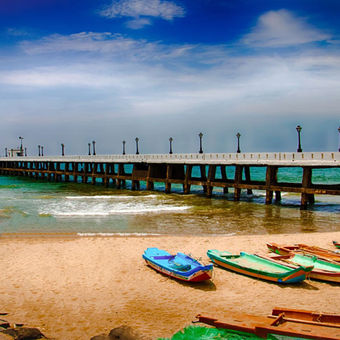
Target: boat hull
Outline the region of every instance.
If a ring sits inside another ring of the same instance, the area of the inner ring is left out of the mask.
[[[310,259],[310,262],[314,264],[314,267],[310,273],[309,272],[308,278],[315,280],[325,281],[329,282],[340,283],[340,266],[336,264],[332,263],[328,263],[325,261],[318,260],[314,260]],[[292,268],[296,268],[300,265],[304,265],[296,258],[300,257],[304,256],[299,254],[294,255],[284,255],[264,256],[256,255],[258,256],[280,264],[284,264]],[[323,269],[318,268],[319,263],[323,265]],[[327,271],[327,265],[329,268]]]
[[[212,273],[213,269],[207,270],[201,270],[194,273],[189,277],[184,276],[161,267],[158,265],[146,259],[145,260],[147,264],[147,265],[159,272],[170,277],[180,280],[188,282],[199,282],[208,280],[212,278]]]
[[[312,267],[305,268],[301,267],[294,269],[287,266],[281,265],[276,266],[276,268],[272,268],[270,262],[263,259],[261,265],[268,268],[266,271],[265,269],[261,270],[254,268],[250,262],[248,267],[242,266],[234,262],[233,259],[241,258],[242,256],[246,256],[252,259],[256,257],[254,256],[243,253],[239,255],[235,255],[225,256],[224,257],[217,255],[222,253],[215,250],[209,250],[207,254],[213,263],[225,269],[241,274],[253,277],[260,279],[278,283],[297,283],[302,281],[306,279],[306,275],[311,271]],[[278,267],[280,269],[278,274],[277,270]]]
[[[210,264],[206,266],[203,265],[196,260],[185,254],[181,253],[177,253],[176,255],[172,255],[165,251],[157,248],[149,248],[144,252],[143,257],[147,264],[149,266],[159,272],[170,277],[183,281],[190,282],[199,282],[208,280],[212,278],[213,267],[214,266]]]

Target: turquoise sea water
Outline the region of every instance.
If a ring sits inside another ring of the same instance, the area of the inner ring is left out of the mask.
[[[320,231],[340,231],[340,197],[318,195],[314,206],[306,211],[299,210],[300,195],[283,192],[281,204],[265,205],[265,193],[260,191],[248,196],[244,191],[239,202],[233,202],[233,192],[224,195],[221,188],[216,188],[212,199],[205,198],[201,187],[193,187],[191,195],[182,195],[182,186],[173,186],[171,194],[164,194],[164,183],[156,184],[155,191],[146,191],[142,184],[142,191],[131,191],[128,184],[127,189],[104,188],[99,182],[97,185],[69,183],[56,183],[25,178],[0,176],[0,233],[13,233],[24,232],[37,233],[54,232],[58,233],[73,232],[83,235],[140,234],[192,234],[197,235],[285,233]],[[340,183],[340,169],[313,170],[313,183]],[[278,181],[301,182],[302,169],[281,168],[278,174]],[[253,168],[252,179],[264,180],[265,168]],[[232,168],[228,176],[232,177]]]

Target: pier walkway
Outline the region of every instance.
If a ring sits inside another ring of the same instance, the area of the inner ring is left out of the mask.
[[[266,204],[272,203],[274,194],[276,202],[281,200],[281,192],[292,192],[301,194],[301,209],[305,209],[308,204],[314,204],[314,194],[340,195],[340,177],[335,179],[335,184],[312,183],[312,173],[314,169],[340,168],[340,152],[302,152],[300,153],[220,153],[186,154],[162,154],[118,155],[66,156],[4,157],[0,158],[0,175],[13,176],[25,176],[37,179],[45,179],[51,181],[70,181],[95,184],[98,180],[106,186],[112,184],[119,188],[124,187],[127,181],[131,181],[131,189],[139,190],[141,181],[145,182],[147,190],[153,190],[155,182],[165,183],[165,192],[170,194],[172,184],[181,184],[183,188],[183,193],[188,194],[192,185],[201,186],[208,197],[212,197],[213,187],[221,187],[226,194],[229,188],[233,188],[235,201],[240,199],[241,190],[247,190],[248,195],[254,190],[264,190],[266,194]],[[278,169],[287,167],[294,168],[302,168],[302,179],[299,183],[293,182],[278,182]],[[256,167],[265,167],[265,180],[254,180],[251,170]],[[194,177],[193,172],[194,167],[198,167],[199,175]],[[233,167],[231,178],[228,168]]]

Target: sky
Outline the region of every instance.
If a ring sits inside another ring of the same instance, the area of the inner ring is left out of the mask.
[[[64,0],[0,0],[0,154],[4,154],[4,148],[18,147],[21,136],[29,155],[37,154],[39,145],[43,145],[45,154],[50,155],[60,154],[62,142],[65,146],[65,154],[87,154],[88,142],[96,141],[96,154],[121,153],[123,139],[128,153],[135,153],[135,138],[139,137],[139,152],[144,153],[169,153],[169,137],[173,138],[174,153],[190,153],[199,151],[199,133],[203,132],[203,152],[235,152],[237,145],[236,133],[240,133],[241,152],[294,152],[297,147],[296,125],[302,125],[301,138],[303,151],[335,151],[339,148],[340,103],[340,0]]]

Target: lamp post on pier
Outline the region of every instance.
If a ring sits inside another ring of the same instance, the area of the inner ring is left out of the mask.
[[[26,147],[24,148],[25,152],[25,157],[27,157],[27,148]]]
[[[237,153],[241,153],[240,146],[240,138],[241,134],[239,132],[236,134],[237,140]]]
[[[64,144],[62,142],[61,146],[62,150],[62,156],[64,156]]]
[[[199,152],[201,155],[203,153],[202,144],[202,140],[203,134],[201,131],[198,136],[199,136],[200,143],[200,147]]]
[[[339,137],[338,150],[340,153],[340,126],[338,127]]]
[[[301,143],[301,136],[300,136],[302,128],[300,125],[297,125],[296,129],[298,134],[298,145],[297,152],[302,152]]]
[[[126,153],[125,149],[126,141],[124,140],[122,141],[123,149],[122,154],[125,155]]]
[[[94,141],[92,141],[93,147],[93,155],[96,155],[95,144],[97,143]]]
[[[40,158],[41,154],[41,145],[38,145],[38,155]]]
[[[8,157],[8,152],[6,147],[5,150],[5,157]]]
[[[41,156],[44,156],[43,151],[44,150],[44,146],[41,146]]]
[[[20,136],[17,138],[19,138],[21,143],[20,146],[20,156],[23,156],[23,142],[22,141],[24,138]]]
[[[138,145],[139,139],[138,137],[135,138],[136,146],[136,152],[137,156],[139,153],[139,149]]]
[[[91,143],[88,143],[88,155],[91,155]]]
[[[170,145],[170,149],[169,154],[173,154],[172,145],[173,139],[171,136],[169,139]]]

